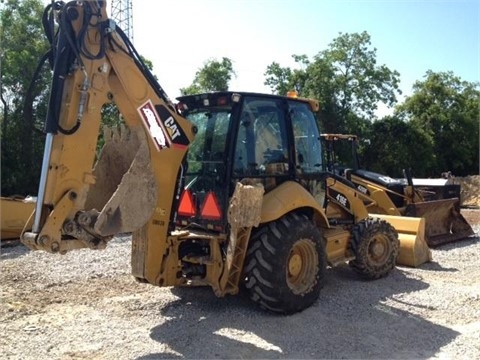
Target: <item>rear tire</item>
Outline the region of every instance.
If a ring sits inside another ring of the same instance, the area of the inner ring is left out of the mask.
[[[371,218],[368,218],[355,225],[353,232],[353,243],[352,245],[356,258],[349,263],[356,272],[364,278],[369,280],[376,279],[386,276],[395,266],[399,251],[399,245],[398,234],[394,228],[387,222],[383,220]]]
[[[247,254],[245,270],[245,286],[250,294],[250,298],[264,309],[279,313],[289,314],[300,311],[312,305],[317,299],[324,280],[326,268],[326,256],[320,232],[306,216],[297,214],[291,213],[258,229],[252,236]]]

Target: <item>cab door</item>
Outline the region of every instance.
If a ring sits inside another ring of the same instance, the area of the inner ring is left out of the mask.
[[[235,146],[232,179],[239,181],[245,178],[255,179],[263,184],[267,192],[284,181],[293,177],[291,153],[289,145],[289,141],[285,100],[278,97],[257,96],[251,95],[244,98],[238,123]]]
[[[300,101],[288,100],[288,106],[293,133],[295,153],[295,176],[299,181],[315,198],[319,205],[324,206],[325,198],[325,194],[323,174],[324,174],[322,159],[322,149],[319,131],[316,120],[308,104]]]

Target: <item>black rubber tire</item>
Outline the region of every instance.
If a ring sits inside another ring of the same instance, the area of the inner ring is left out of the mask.
[[[319,229],[304,215],[292,213],[284,216],[278,220],[265,225],[254,232],[251,238],[244,267],[245,287],[250,294],[250,298],[264,309],[278,313],[289,314],[300,311],[312,305],[317,299],[324,280],[327,265],[324,246]]]
[[[377,279],[388,275],[395,266],[399,251],[399,243],[397,231],[385,220],[371,218],[367,218],[354,226],[353,231],[353,239],[352,247],[356,258],[348,264],[362,277],[369,280]]]

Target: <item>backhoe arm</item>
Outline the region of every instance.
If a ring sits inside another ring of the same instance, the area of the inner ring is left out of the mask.
[[[63,253],[76,248],[101,248],[117,233],[134,232],[134,245],[144,256],[146,261],[159,261],[164,252],[168,232],[172,217],[172,206],[179,183],[184,156],[196,130],[192,124],[178,114],[125,35],[106,15],[106,1],[86,1],[58,2],[49,6],[58,23],[58,32],[52,40],[53,77],[46,126],[47,134],[37,204],[34,215],[32,231],[22,233],[22,242],[31,248]],[[104,105],[111,103],[116,104],[128,129],[106,131],[105,146],[95,166],[97,143],[100,133],[101,117]]]

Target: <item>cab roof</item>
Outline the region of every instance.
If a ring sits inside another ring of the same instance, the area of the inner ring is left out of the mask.
[[[187,106],[192,107],[196,103],[200,101],[203,102],[203,100],[208,99],[210,100],[219,98],[224,97],[231,99],[235,102],[234,98],[238,98],[238,102],[241,97],[248,96],[252,96],[270,98],[286,99],[296,101],[304,102],[309,104],[313,112],[317,112],[319,109],[319,102],[314,99],[305,98],[294,96],[283,96],[271,94],[248,92],[222,91],[220,92],[215,92],[203,93],[191,95],[187,95],[181,96],[176,98],[179,102],[187,104]]]

